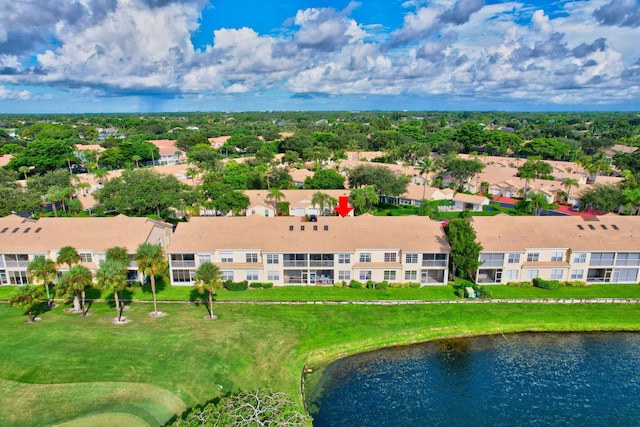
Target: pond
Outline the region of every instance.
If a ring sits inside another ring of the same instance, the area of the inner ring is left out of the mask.
[[[640,333],[524,333],[438,341],[406,347],[381,350],[338,360],[316,374],[313,390],[305,390],[308,407],[314,418],[314,426],[535,426],[640,426]]]

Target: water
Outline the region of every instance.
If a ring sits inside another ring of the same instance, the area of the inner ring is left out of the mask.
[[[314,426],[510,426],[640,426],[640,333],[537,333],[438,341],[404,348],[382,350],[339,360],[324,370],[318,384],[321,395],[308,403],[313,412]]]

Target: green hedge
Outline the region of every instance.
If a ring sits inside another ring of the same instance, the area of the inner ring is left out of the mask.
[[[224,282],[224,288],[230,291],[243,291],[248,289],[248,283],[245,279],[245,281],[238,282],[234,282],[230,280],[228,280]]]
[[[249,287],[253,289],[268,289],[273,287],[274,285],[273,283],[269,282],[253,282],[249,284]]]
[[[533,286],[536,287],[543,289],[547,289],[551,290],[558,289],[560,286],[560,282],[557,280],[546,280],[539,278],[534,278],[533,281]]]

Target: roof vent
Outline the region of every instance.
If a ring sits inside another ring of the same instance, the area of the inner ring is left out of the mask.
[[[8,229],[8,227],[4,227],[0,233],[5,233]]]
[[[305,226],[303,225],[300,226],[300,231],[304,231],[305,230]]]
[[[292,225],[289,226],[289,231],[293,231],[294,230],[294,226]]]
[[[324,231],[328,231],[329,230],[329,226],[328,225],[324,225]]]
[[[595,226],[591,224],[589,224],[589,227],[591,230],[595,230]]]
[[[580,230],[584,230],[584,226],[580,224],[577,225],[577,226]]]
[[[16,233],[19,229],[19,227],[17,227],[13,229],[12,232],[12,233]]]
[[[616,230],[619,230],[619,227],[617,225],[613,224],[611,226],[614,230],[618,231]]]
[[[607,226],[603,224],[601,224],[601,228],[604,230],[608,230]]]
[[[318,226],[317,225],[313,225],[313,231],[318,231]]]
[[[31,229],[32,228],[28,227],[24,229],[23,233],[28,233]]]
[[[42,227],[37,227],[34,232],[35,233],[39,233],[41,231]]]

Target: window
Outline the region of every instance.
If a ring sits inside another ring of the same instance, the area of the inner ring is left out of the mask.
[[[511,264],[516,264],[520,263],[520,254],[518,253],[512,253],[508,254],[508,263]]]
[[[552,252],[551,258],[551,262],[562,262],[564,259],[564,253],[562,252]]]
[[[198,257],[199,266],[205,263],[211,263],[211,255],[209,254],[199,254]]]
[[[584,271],[583,269],[580,269],[576,270],[572,270],[571,273],[570,278],[571,276],[571,280],[582,280],[584,277]]]
[[[481,265],[484,267],[489,267],[493,266],[495,267],[499,267],[503,265],[504,254],[498,253],[481,253],[480,256]]]
[[[531,280],[535,278],[539,277],[539,270],[526,270],[526,278],[527,280]]]
[[[257,263],[258,261],[258,254],[256,253],[247,253],[246,256],[246,262],[249,263]]]
[[[231,281],[234,280],[234,272],[231,270],[221,270],[221,274],[222,278],[224,281],[231,280]]]
[[[621,266],[636,266],[640,265],[640,253],[618,253],[616,257],[616,265]]]
[[[359,279],[360,281],[364,281],[371,280],[371,271],[369,270],[361,270],[359,273]]]
[[[423,259],[422,266],[447,266],[447,254],[439,253],[423,253]]]
[[[268,271],[267,272],[267,280],[272,281],[279,281],[280,279],[279,275],[279,271],[275,270],[270,270]]]
[[[91,263],[92,261],[92,254],[88,252],[80,252],[79,254],[80,258],[80,261],[84,263]]]
[[[621,268],[616,270],[614,273],[614,282],[619,283],[637,283],[638,268]]]
[[[246,280],[251,281],[257,281],[259,273],[258,270],[248,270],[246,273]]]
[[[338,257],[338,264],[350,264],[351,262],[351,254],[347,254],[339,254]]]
[[[539,260],[539,253],[531,253],[527,254],[527,262],[538,262]]]
[[[96,254],[95,257],[95,261],[100,267],[106,260],[106,254]]]
[[[573,263],[586,263],[587,255],[586,253],[574,253],[573,256]]]
[[[349,270],[339,270],[338,273],[338,280],[342,281],[346,281],[351,280],[351,275]]]
[[[174,283],[188,283],[192,281],[192,270],[176,269],[176,270],[172,270],[173,280]]]
[[[266,254],[266,260],[267,264],[279,264],[279,255],[277,254]]]
[[[417,271],[415,270],[408,270],[410,271],[405,271],[405,280],[408,281],[416,281],[417,279]]]
[[[360,253],[359,258],[359,262],[362,263],[370,263],[371,261],[371,253],[365,252],[364,253]]]
[[[7,274],[9,276],[9,280],[10,284],[15,285],[25,285],[29,283],[27,275],[28,274],[24,271],[8,271]]]
[[[195,254],[171,254],[170,259],[171,257],[171,266],[180,268],[189,267],[195,267]]]
[[[389,263],[393,263],[397,262],[397,254],[394,252],[385,252],[384,255],[384,262]]]
[[[398,273],[394,270],[385,270],[383,276],[383,277],[385,281],[396,280],[396,273]]]
[[[417,264],[418,262],[418,254],[406,254],[405,257],[405,262],[408,264]]]
[[[563,278],[563,270],[561,269],[553,269],[552,271],[551,269],[551,274],[550,276],[551,280],[562,280]]]
[[[233,261],[233,254],[234,253],[226,251],[228,252],[220,252],[220,257],[221,263],[232,263]]]
[[[590,265],[597,266],[606,266],[613,265],[614,259],[614,253],[591,253]]]
[[[506,270],[506,274],[505,274],[507,282],[514,281],[518,281],[519,273],[518,275],[519,271],[517,270]]]

